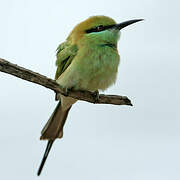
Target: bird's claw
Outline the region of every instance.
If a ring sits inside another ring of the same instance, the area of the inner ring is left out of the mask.
[[[94,102],[95,103],[99,102],[99,91],[97,90],[93,92]]]
[[[69,88],[65,87],[63,88],[64,90],[64,94],[62,95],[67,96],[69,96],[70,92],[74,90],[74,87],[67,87]]]
[[[69,96],[70,89],[66,88],[64,88],[64,96]]]

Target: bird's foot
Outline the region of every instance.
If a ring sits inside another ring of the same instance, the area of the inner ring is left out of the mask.
[[[62,95],[67,96],[69,96],[69,92],[73,89],[69,88],[62,87],[60,88],[64,90],[63,91]],[[61,99],[61,93],[59,93],[55,92],[55,100],[57,101]]]
[[[98,103],[99,101],[99,91],[97,90],[93,92],[94,102],[94,103]]]
[[[64,90],[64,94],[62,95],[66,96],[69,96],[69,94],[72,90],[73,92],[74,87],[66,88],[67,87],[63,88]]]
[[[68,96],[69,94],[69,89],[68,88],[64,88],[64,92],[65,94],[63,95]]]

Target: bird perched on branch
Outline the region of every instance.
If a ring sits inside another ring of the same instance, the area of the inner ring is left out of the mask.
[[[138,19],[126,21],[122,23],[117,24],[112,18],[105,16],[92,16],[86,20],[75,26],[75,27],[70,34],[66,40],[66,41],[59,45],[57,49],[57,58],[56,62],[57,68],[55,78],[58,83],[68,91],[68,89],[93,91],[104,90],[113,84],[116,80],[120,58],[117,48],[117,44],[120,34],[120,30],[125,27],[129,25],[137,22],[143,19]],[[66,97],[62,95],[58,94],[57,97],[59,100],[58,104],[50,118],[42,130],[40,140],[49,140],[46,148],[45,153],[38,171],[39,176],[41,172],[49,152],[55,139],[63,137],[63,129],[68,113],[72,106],[77,100],[70,97]]]

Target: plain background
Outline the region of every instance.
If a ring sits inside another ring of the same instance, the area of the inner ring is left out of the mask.
[[[57,179],[68,180],[72,179],[83,180],[121,180],[180,180],[180,123],[179,119],[180,89],[179,83],[180,79],[180,61],[179,56],[180,38],[179,34],[180,30],[179,20],[180,14],[179,8],[180,4],[178,0],[112,0],[108,1],[96,0],[87,1],[81,0],[72,1],[64,0],[5,0],[0,0],[0,57],[54,79],[55,69],[55,50],[59,43],[63,42],[75,25],[93,15],[106,15],[112,17],[118,22],[136,18],[144,18],[145,21],[130,26],[122,30],[121,38],[118,45],[121,61],[119,68],[118,78],[116,84],[108,89],[105,93],[112,94],[126,95],[131,99],[134,106],[95,105],[81,101],[74,105],[69,115],[64,132],[64,139],[56,141],[41,176],[37,178],[36,173],[47,143],[39,140],[40,132],[56,105],[54,98],[54,92],[45,88],[0,72],[0,179],[7,179],[29,180],[38,179]]]

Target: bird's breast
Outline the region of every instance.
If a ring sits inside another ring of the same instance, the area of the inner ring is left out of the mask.
[[[100,46],[96,46],[89,48],[85,48],[79,51],[79,52],[75,60],[77,65],[76,69],[79,75],[77,76],[80,76],[79,81],[76,85],[77,88],[80,89],[93,90],[91,91],[98,90],[104,90],[106,89],[115,82],[117,74],[120,58],[117,49],[112,46],[107,45],[101,46],[103,45],[98,45]]]

